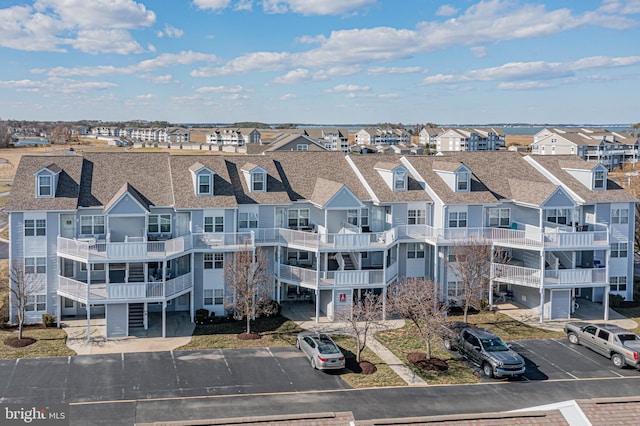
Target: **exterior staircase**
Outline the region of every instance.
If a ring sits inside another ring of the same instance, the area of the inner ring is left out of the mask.
[[[128,282],[145,282],[144,272],[144,268],[142,263],[130,263],[129,265]]]
[[[344,267],[343,270],[355,270],[355,266],[352,260],[350,255],[347,253],[342,253],[341,255],[344,263]]]
[[[140,327],[144,327],[144,317],[143,319],[144,311],[144,303],[130,303],[129,306],[129,328]]]

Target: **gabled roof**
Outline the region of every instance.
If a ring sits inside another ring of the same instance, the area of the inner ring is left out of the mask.
[[[448,161],[443,159],[443,157],[439,157],[433,161],[433,170],[438,171],[450,172],[452,173],[459,169],[459,168],[464,165],[460,162]]]
[[[311,196],[310,201],[319,206],[323,206],[335,196],[341,189],[345,187],[344,184],[327,179],[323,178],[317,178],[315,187]]]
[[[138,191],[129,183],[125,183],[114,195],[110,201],[105,204],[103,209],[106,213],[119,202],[125,194],[131,195],[133,199],[145,209],[145,210],[150,211],[150,205],[149,200],[145,199],[143,195]]]

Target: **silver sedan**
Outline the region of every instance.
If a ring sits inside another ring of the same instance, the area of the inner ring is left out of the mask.
[[[330,369],[341,369],[345,367],[345,358],[336,343],[326,334],[311,332],[302,332],[297,335],[296,344],[297,348],[303,352],[311,362],[312,368],[321,370]]]

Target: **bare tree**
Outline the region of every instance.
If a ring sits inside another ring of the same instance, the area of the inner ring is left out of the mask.
[[[26,318],[26,313],[29,306],[30,297],[39,293],[43,288],[43,283],[35,278],[34,274],[26,271],[24,262],[15,260],[11,263],[9,268],[8,281],[0,280],[0,285],[9,292],[9,303],[15,307],[16,311],[16,317],[18,325],[18,338],[20,341],[23,337],[23,330]]]
[[[490,275],[492,256],[492,249],[490,244],[487,240],[481,239],[472,239],[452,247],[455,262],[448,262],[447,266],[450,271],[459,278],[459,285],[462,291],[462,306],[464,314],[464,322],[467,323],[469,307],[479,310],[482,308],[482,303],[488,290]]]
[[[263,313],[270,306],[267,302],[271,299],[270,277],[267,271],[267,259],[259,248],[254,252],[246,246],[242,251],[233,253],[233,258],[225,264],[224,272],[226,289],[225,308],[232,312],[236,319],[246,319],[246,333],[251,334],[251,320]]]
[[[415,326],[420,337],[425,344],[427,359],[431,359],[431,342],[432,338],[440,334],[442,327],[445,321],[446,306],[442,303],[440,295],[438,291],[438,287],[433,281],[421,278],[410,278],[398,281],[392,285],[389,291],[389,299],[391,311],[401,316],[403,319],[411,321]]]
[[[344,322],[352,333],[356,341],[356,360],[359,364],[361,360],[361,355],[366,346],[367,338],[372,327],[383,322],[382,298],[368,291],[367,291],[361,299],[353,302],[351,306],[340,310],[334,314],[337,321]]]

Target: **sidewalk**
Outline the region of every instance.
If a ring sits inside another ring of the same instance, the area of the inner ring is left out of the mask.
[[[374,334],[379,331],[400,328],[404,326],[404,320],[386,320],[383,325],[372,330],[372,334],[367,337],[367,346],[401,378],[410,386],[423,386],[428,384],[419,377],[385,346],[375,339]],[[330,322],[326,317],[322,317],[317,324],[314,319],[313,305],[302,303],[287,303],[283,304],[282,315],[293,321],[302,328],[306,330],[338,334],[349,334],[346,324],[337,322]]]

